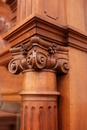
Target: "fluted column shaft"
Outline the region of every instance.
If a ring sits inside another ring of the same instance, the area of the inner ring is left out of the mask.
[[[59,93],[57,91],[57,83],[56,74],[54,72],[40,71],[31,71],[29,72],[24,72],[24,91],[21,92],[22,100],[22,115],[21,126],[21,130],[49,130],[47,129],[54,130],[58,130],[58,97]]]

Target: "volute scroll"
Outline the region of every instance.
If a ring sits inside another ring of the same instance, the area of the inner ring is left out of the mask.
[[[68,72],[69,68],[68,53],[68,49],[65,47],[60,46],[54,43],[47,42],[47,44],[46,45],[46,41],[41,39],[38,37],[32,37],[28,43],[23,44],[16,47],[11,48],[10,51],[13,57],[13,58],[9,63],[8,68],[10,72],[14,74],[18,74],[27,70],[31,70],[30,69],[37,71],[35,70],[50,70],[48,69],[56,71],[56,73],[61,73],[63,74]]]

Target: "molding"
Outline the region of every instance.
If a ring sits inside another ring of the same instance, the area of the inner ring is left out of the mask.
[[[36,14],[33,14],[31,15],[16,26],[9,31],[8,32],[8,33],[4,35],[3,39],[9,42],[11,46],[13,46],[19,43],[29,40],[29,38],[35,35],[41,38],[51,42],[56,42],[54,43],[59,44],[65,46],[71,46],[76,48],[77,49],[81,49],[79,50],[86,51],[87,53],[87,33],[85,33],[71,26],[62,26],[56,22],[48,19]]]
[[[87,34],[85,32],[81,32],[81,31],[75,28],[70,26],[71,27],[66,27],[66,38],[65,43],[66,41],[68,45],[77,49],[79,49],[83,51],[87,52]]]
[[[8,93],[10,94],[2,94],[2,95],[1,101],[5,101],[9,102],[7,101],[16,102],[20,102],[21,100],[21,95],[20,97],[19,93],[10,93],[12,94]]]
[[[29,71],[36,70],[34,71],[48,70],[46,71],[52,70],[57,72],[58,73],[67,73],[69,69],[68,58],[68,49],[64,47],[62,47],[54,43],[48,42],[38,37],[32,37],[28,43],[23,44],[16,47],[11,48],[10,51],[12,54],[13,58],[10,62],[8,66],[9,71],[14,74],[20,74],[18,73],[23,72],[27,70]]]
[[[87,34],[81,32],[75,28],[71,27],[65,27],[58,24],[58,23],[48,19],[36,14],[32,14],[27,18],[8,31],[3,37],[3,39],[9,43],[6,48],[7,49],[3,49],[0,53],[0,65],[4,65],[4,66],[8,64],[8,63],[12,58],[11,54],[9,50],[11,50],[9,49],[14,47],[12,46],[17,46],[22,44],[27,43],[30,41],[33,36],[39,37],[45,41],[48,41],[50,43],[55,43],[57,45],[66,46],[70,46],[80,50],[85,51],[87,52]]]
[[[6,49],[1,50],[0,55],[0,65],[6,66],[8,63],[8,59],[10,59],[11,61],[12,57],[10,51],[9,51],[11,47],[15,46],[19,44],[23,44],[24,43],[29,42],[29,41],[32,36],[36,36],[41,38],[47,41],[55,43],[61,45],[65,46],[66,45],[67,47],[67,44],[64,43],[64,37],[65,31],[63,27],[58,24],[54,20],[50,20],[49,22],[49,19],[42,17],[36,14],[33,14],[31,15],[27,18],[8,31],[3,37],[4,41],[7,41],[9,43],[6,47]],[[5,60],[4,58],[5,56]]]
[[[54,22],[54,20],[50,20],[50,22],[47,18],[41,17],[42,16],[35,14],[30,15],[28,18],[25,19],[16,26],[9,31],[3,36],[3,39],[7,41],[12,45],[10,46],[13,46],[19,43],[24,42],[24,41],[29,39],[30,38],[35,35],[51,42],[54,42],[58,44],[64,45],[64,36],[63,38],[65,31],[63,27],[64,26],[60,26],[57,22]]]

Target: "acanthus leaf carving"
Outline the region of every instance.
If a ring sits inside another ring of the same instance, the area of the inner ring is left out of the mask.
[[[20,45],[19,47],[11,48],[11,52],[14,58],[11,60],[8,66],[9,71],[14,74],[19,74],[21,72],[28,70],[53,70],[57,72],[58,73],[67,73],[69,69],[68,56],[68,50],[64,47],[60,47],[59,45],[53,44],[47,44],[51,46],[48,46],[48,48],[45,48],[44,43],[43,41],[43,46],[41,46],[41,38],[39,43],[38,45],[38,40],[37,38],[39,37],[36,38],[37,44],[35,44],[35,40],[34,38],[34,42],[30,43],[30,45],[29,47],[29,43],[23,44],[25,45]],[[45,40],[45,44],[46,46],[46,42]]]

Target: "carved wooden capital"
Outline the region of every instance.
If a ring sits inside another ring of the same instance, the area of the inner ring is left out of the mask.
[[[39,70],[37,71],[43,70],[47,71],[52,70],[56,71],[58,73],[67,73],[69,69],[68,56],[68,49],[65,47],[60,46],[54,43],[51,43],[41,39],[38,37],[33,37],[26,43],[24,43],[16,46],[10,49],[11,55],[12,53],[13,58],[10,62],[8,66],[9,71],[14,74],[19,74],[20,72],[29,71],[36,70],[34,71]]]

